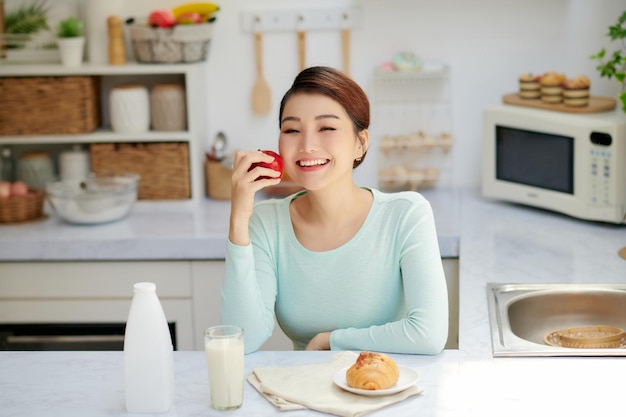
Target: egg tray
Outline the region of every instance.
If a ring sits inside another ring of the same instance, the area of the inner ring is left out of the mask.
[[[0,224],[19,223],[37,219],[43,216],[43,206],[45,194],[44,190],[38,189],[30,189],[28,194],[24,196],[14,196],[0,199]]]

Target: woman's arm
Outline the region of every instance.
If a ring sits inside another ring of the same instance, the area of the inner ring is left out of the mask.
[[[221,303],[220,310],[222,323],[237,325],[244,329],[244,345],[246,353],[251,353],[259,349],[271,336],[274,326],[274,307],[276,296],[276,283],[275,274],[268,261],[261,259],[260,255],[255,256],[253,245],[238,246],[228,241],[225,275],[221,293]]]
[[[229,239],[227,243],[226,268],[222,290],[220,311],[222,324],[238,325],[244,329],[244,341],[246,353],[256,351],[272,334],[274,323],[274,315],[273,308],[276,295],[275,273],[270,263],[264,256],[262,250],[255,254],[250,240],[250,219],[253,214],[255,192],[267,186],[280,183],[280,178],[273,178],[281,173],[268,168],[258,167],[248,171],[254,162],[272,162],[274,158],[259,151],[236,152],[231,181],[231,208],[229,230]],[[256,180],[260,176],[266,176],[267,179]]]
[[[417,211],[422,213],[416,216],[408,216],[404,226],[406,230],[401,235],[405,236],[405,241],[400,244],[400,264],[407,315],[398,321],[359,329],[353,328],[336,330],[331,333],[330,345],[333,350],[370,350],[386,352],[416,354],[437,354],[442,350],[447,339],[448,329],[448,303],[446,282],[440,255],[434,220],[430,206],[427,204]]]

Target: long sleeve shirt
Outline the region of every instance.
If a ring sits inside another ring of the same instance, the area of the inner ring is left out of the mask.
[[[423,196],[416,192],[384,193],[372,188],[373,202],[365,221],[353,238],[338,248],[321,252],[311,251],[302,246],[295,236],[289,213],[289,204],[299,195],[257,203],[249,225],[251,243],[243,247],[227,242],[226,269],[222,291],[221,312],[222,324],[237,324],[244,329],[246,353],[256,351],[271,336],[276,319],[284,332],[293,342],[296,349],[302,349],[317,333],[331,331],[331,350],[367,350],[392,353],[437,354],[443,349],[448,333],[448,306],[447,289],[431,206]]]

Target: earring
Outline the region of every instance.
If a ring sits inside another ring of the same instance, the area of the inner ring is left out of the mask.
[[[355,159],[355,162],[361,162],[362,158],[363,157],[359,157]]]

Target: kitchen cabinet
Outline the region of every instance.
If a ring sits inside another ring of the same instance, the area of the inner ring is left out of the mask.
[[[32,323],[125,323],[127,318],[133,293],[132,284],[142,281],[154,282],[168,322],[175,324],[177,350],[204,350],[203,333],[207,327],[219,324],[220,320],[219,309],[220,293],[224,272],[224,260],[212,261],[139,261],[117,262],[5,262],[0,264],[0,324]],[[263,350],[292,350],[291,342],[276,325],[274,336],[263,346]]]
[[[84,64],[78,67],[65,67],[61,65],[0,65],[0,77],[92,76],[100,76],[100,93],[101,127],[90,133],[66,135],[62,134],[11,136],[0,136],[0,148],[8,147],[15,148],[40,148],[51,149],[68,148],[75,144],[87,145],[97,143],[134,143],[181,142],[189,144],[189,161],[191,184],[191,200],[198,200],[204,197],[204,156],[207,132],[206,91],[207,63],[203,62],[191,64],[143,64],[133,63],[117,66]],[[141,84],[151,89],[156,83],[180,83],[186,86],[187,129],[183,131],[151,131],[139,133],[117,133],[112,131],[110,127],[108,104],[109,91],[117,84]]]
[[[132,284],[142,281],[154,282],[168,322],[175,324],[177,350],[203,350],[203,330],[220,322],[219,305],[225,265],[224,260],[190,261],[120,261],[48,262],[0,262],[0,324],[29,323],[126,323],[133,291]],[[458,259],[446,258],[443,262],[449,289],[450,309],[450,332],[446,347],[455,349],[458,345]],[[293,350],[292,343],[277,325],[271,338],[262,346],[262,350]]]

